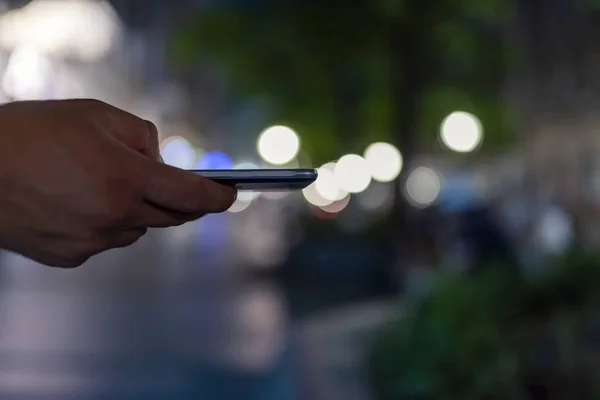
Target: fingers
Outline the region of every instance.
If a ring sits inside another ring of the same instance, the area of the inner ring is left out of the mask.
[[[115,235],[111,238],[108,248],[118,248],[127,247],[133,244],[146,234],[147,230],[144,226],[140,228],[137,228],[126,230]]]
[[[73,100],[86,110],[94,110],[98,120],[91,119],[110,133],[112,137],[131,149],[147,156],[154,160],[161,160],[159,149],[159,137],[157,128],[152,122],[142,119],[134,115],[105,103],[97,100]]]
[[[197,220],[206,214],[204,212],[196,213],[183,213],[166,209],[162,207],[153,205],[147,202],[139,209],[139,213],[137,216],[137,221],[143,226],[150,228],[162,228],[178,226],[190,221]]]
[[[148,145],[144,153],[154,160],[161,162],[164,162],[160,154],[159,145],[159,136],[157,128],[151,121],[145,121],[147,127],[148,137]]]
[[[101,235],[85,240],[64,239],[45,243],[49,245],[52,244],[52,248],[41,248],[33,252],[29,252],[29,257],[36,261],[49,266],[69,269],[78,267],[85,263],[88,259],[98,254],[108,250],[130,246],[139,240],[146,232],[147,228],[134,228]]]
[[[226,211],[234,203],[236,196],[235,188],[217,183],[190,172],[149,160],[143,163],[144,185],[143,184],[144,199],[154,205],[173,211],[186,214],[195,214],[218,213]]]

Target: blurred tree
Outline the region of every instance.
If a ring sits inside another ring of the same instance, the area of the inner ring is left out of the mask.
[[[600,332],[597,315],[600,304],[600,264],[597,256],[575,250],[557,260],[547,260],[545,273],[534,276],[519,276],[508,266],[500,264],[466,277],[454,274],[439,275],[430,296],[414,306],[408,308],[382,331],[374,347],[370,364],[371,382],[377,399],[476,399],[598,399],[600,395],[598,375],[600,359]]]
[[[348,0],[344,2],[312,0],[257,0],[253,1],[221,1],[201,11],[176,35],[173,48],[177,58],[185,63],[211,62],[228,77],[233,94],[248,98],[264,98],[271,106],[275,122],[289,124],[299,132],[305,149],[317,163],[329,161],[347,152],[360,153],[372,141],[389,141],[398,146],[404,157],[406,170],[410,169],[413,154],[417,147],[432,150],[441,120],[454,110],[470,111],[481,119],[485,129],[485,150],[506,143],[512,133],[508,109],[501,95],[510,57],[505,26],[511,14],[513,0]],[[396,208],[397,226],[402,226],[406,208],[399,200]]]

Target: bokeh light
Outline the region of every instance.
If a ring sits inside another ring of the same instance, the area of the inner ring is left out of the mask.
[[[255,163],[247,161],[243,161],[245,162],[240,162],[234,165],[232,169],[239,170],[258,169],[260,169],[260,166]]]
[[[180,136],[174,136],[164,140],[161,144],[160,152],[165,163],[172,166],[183,169],[190,169],[195,165],[197,157],[196,152],[189,142],[184,138]]]
[[[265,191],[260,194],[261,197],[270,200],[276,201],[281,200],[289,196],[289,192],[283,191]]]
[[[361,156],[354,154],[348,154],[339,159],[335,166],[334,173],[335,178],[340,188],[350,193],[359,193],[365,190],[369,185],[371,181],[371,173],[368,162]]]
[[[344,196],[344,195],[338,186],[334,174],[334,172],[326,168],[321,168],[318,172],[318,177],[315,183],[316,189],[321,196],[326,199],[331,201],[335,201]]]
[[[232,169],[232,162],[230,158],[225,154],[221,152],[213,151],[204,154],[198,161],[195,168],[202,170],[213,170]]]
[[[317,207],[325,206],[330,204],[334,201],[324,198],[318,191],[316,186],[316,182],[314,182],[304,189],[302,191],[304,198],[311,204]]]
[[[9,50],[13,50],[24,46],[31,47],[47,55],[59,58],[70,57],[85,61],[94,61],[106,55],[118,40],[121,33],[120,22],[116,13],[108,2],[103,0],[91,1],[67,0],[33,0],[24,7],[11,11],[0,17],[0,47]]]
[[[574,230],[573,223],[570,217],[561,207],[552,206],[546,208],[542,213],[540,219],[536,225],[536,233],[539,244],[546,253],[558,255],[566,252],[573,242],[574,234]]]
[[[300,168],[300,164],[298,159],[295,158],[289,162],[282,165],[276,165],[265,162],[261,164],[260,168],[265,169],[295,169]]]
[[[348,205],[350,201],[352,195],[348,194],[345,197],[328,205],[323,206],[319,207],[324,211],[331,214],[335,214],[339,213],[345,209]]]
[[[369,166],[373,179],[380,182],[389,182],[397,178],[402,169],[403,161],[400,151],[396,147],[391,144],[382,142],[377,142],[368,146],[364,153],[364,157]]]
[[[298,168],[313,168],[313,162],[311,158],[306,152],[301,149],[298,153],[295,159],[295,160],[298,164]]]
[[[227,211],[231,213],[238,213],[243,211],[247,209],[255,198],[257,197],[256,193],[249,191],[241,191],[236,195],[238,196],[233,204]]]
[[[381,183],[377,182],[371,184],[368,189],[356,196],[357,204],[362,208],[369,211],[378,210],[387,210],[392,203],[393,197],[393,185],[386,183]]]
[[[478,118],[472,114],[466,112],[458,111],[452,113],[445,118],[441,124],[440,135],[441,140],[445,146],[452,151],[465,153],[474,151],[481,144],[483,137],[483,130],[480,122]]]
[[[299,151],[300,145],[300,141],[298,135],[291,129],[285,126],[271,126],[263,131],[258,138],[257,150],[262,159],[271,164],[276,165],[283,165],[289,163],[295,158]]]
[[[261,193],[247,190],[238,192],[238,200],[245,202],[249,202],[259,197],[260,194]],[[259,167],[258,165],[252,162],[245,161],[234,165],[233,168],[235,170],[239,170],[258,169]]]
[[[437,173],[429,167],[416,167],[408,176],[405,188],[406,195],[410,203],[417,207],[426,207],[432,204],[437,198],[441,190],[441,181]]]
[[[320,198],[327,200],[327,204],[340,200],[346,196],[348,192],[340,188],[334,174],[335,166],[335,162],[330,162],[325,164],[318,169],[318,175],[317,179],[313,184]]]
[[[36,100],[51,97],[52,67],[51,63],[46,56],[31,48],[22,47],[15,50],[10,55],[6,69],[2,77],[1,84],[1,88],[7,95],[12,97],[17,100]]]
[[[330,193],[335,192],[337,194],[329,199],[333,201],[338,201],[344,198],[349,193],[340,187],[336,177],[335,176],[335,172],[336,162],[328,162],[322,166],[318,170],[319,175],[324,171],[331,171],[331,175],[325,172],[323,177],[321,181],[328,178],[333,174],[333,179],[328,182],[332,187],[329,188]],[[320,186],[325,186],[321,182]],[[319,190],[319,186],[317,187]]]

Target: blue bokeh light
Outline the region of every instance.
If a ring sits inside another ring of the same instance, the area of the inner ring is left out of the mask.
[[[213,151],[215,152],[209,152],[203,155],[199,160],[196,165],[196,169],[206,170],[232,169],[232,162],[230,158],[225,154],[221,152]]]

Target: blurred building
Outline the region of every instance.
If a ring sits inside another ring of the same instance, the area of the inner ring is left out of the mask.
[[[600,153],[600,76],[597,72],[600,68],[598,24],[600,13],[588,2],[519,0],[513,34],[523,46],[523,62],[509,81],[510,99],[520,109],[523,143],[516,149],[524,169],[517,187],[532,197],[536,204],[561,203],[577,221],[582,235],[595,240],[600,239],[597,231],[600,201],[599,181],[600,165],[597,160]]]

